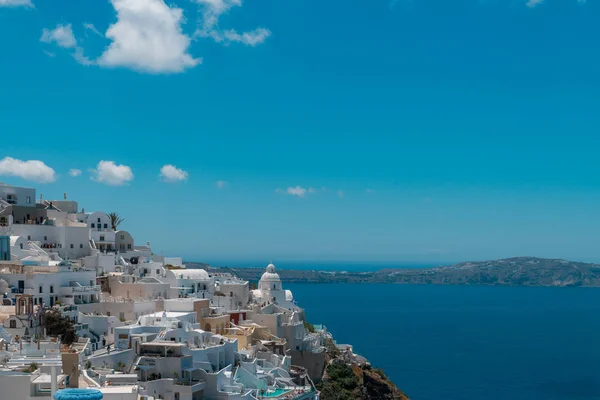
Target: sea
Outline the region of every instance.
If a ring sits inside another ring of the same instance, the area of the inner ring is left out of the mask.
[[[284,284],[284,288],[291,289],[299,305],[305,309],[307,320],[312,323],[325,325],[339,344],[352,344],[355,352],[366,357],[374,367],[382,368],[388,377],[413,400],[579,400],[600,399],[600,288],[508,287],[478,286],[367,284]],[[304,269],[366,271],[395,267],[420,268],[452,263],[409,264],[305,262],[276,262],[278,269]],[[220,265],[255,267],[261,264],[232,262]]]
[[[316,324],[324,324],[340,344],[352,344],[355,352],[364,356],[376,367],[382,368],[391,380],[413,400],[555,400],[600,399],[600,289],[592,288],[505,287],[430,285],[339,284],[286,284],[285,288],[292,290],[299,305],[305,308],[307,319]]]

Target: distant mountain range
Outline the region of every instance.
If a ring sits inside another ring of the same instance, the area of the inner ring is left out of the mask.
[[[600,286],[600,264],[595,264],[569,261],[558,259],[546,259],[531,257],[517,257],[491,261],[465,262],[449,266],[424,269],[382,269],[378,271],[370,272],[319,271],[315,270],[287,270],[281,269],[277,270],[283,282],[306,283],[384,283],[407,284],[439,284],[472,285],[542,286],[584,286],[589,287]],[[243,279],[251,281],[257,281],[265,270],[261,268],[212,268],[205,264],[195,263],[188,263],[188,267],[195,268],[205,268],[212,271],[231,272]]]

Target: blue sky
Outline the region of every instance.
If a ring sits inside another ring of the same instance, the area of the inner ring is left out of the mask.
[[[600,194],[600,170],[597,153],[600,144],[599,83],[600,6],[596,0],[399,0],[395,1],[317,0],[142,0],[82,1],[0,0],[0,181],[34,187],[47,198],[67,195],[89,210],[119,211],[126,219],[123,225],[139,242],[150,241],[157,251],[198,260],[336,260],[436,262],[528,255],[600,261],[597,249]]]

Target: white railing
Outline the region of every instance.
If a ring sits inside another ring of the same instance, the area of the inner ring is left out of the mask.
[[[100,292],[100,287],[99,285],[96,285],[92,286],[78,286],[72,287],[72,291],[75,292]]]
[[[0,213],[2,212],[11,205],[11,204],[4,200],[5,199],[0,198]]]

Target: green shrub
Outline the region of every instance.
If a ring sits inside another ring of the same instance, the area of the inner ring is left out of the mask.
[[[304,325],[307,330],[311,333],[315,333],[315,330],[314,325],[306,321],[304,321]]]

